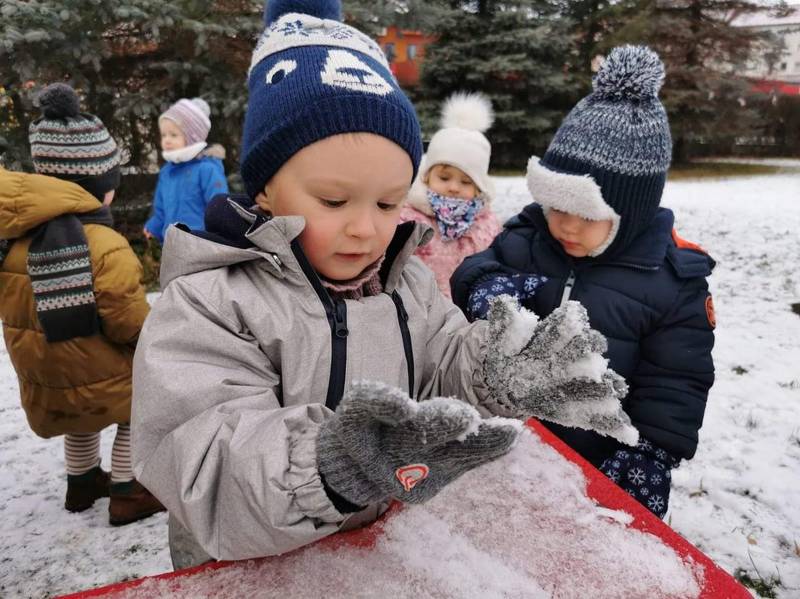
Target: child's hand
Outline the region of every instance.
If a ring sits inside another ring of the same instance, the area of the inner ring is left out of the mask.
[[[534,296],[537,288],[547,281],[547,276],[515,274],[513,275],[497,275],[476,285],[470,294],[467,306],[468,317],[472,320],[485,319],[489,311],[491,300],[502,295],[508,295],[521,302]]]
[[[144,233],[143,234],[148,241],[153,237],[152,233],[150,232],[145,228],[143,228],[142,232]]]
[[[489,338],[484,361],[484,377],[493,399],[517,417],[524,418],[533,416],[567,426],[584,428],[614,437],[627,444],[636,444],[638,433],[621,407],[620,400],[626,396],[627,388],[624,379],[608,368],[602,354],[608,348],[604,336],[590,328],[585,308],[577,302],[571,301],[552,312],[549,317],[541,321],[532,312],[519,308],[512,297],[503,296],[492,301],[489,313]]]
[[[407,503],[421,503],[433,497],[450,482],[469,470],[503,455],[511,449],[521,428],[517,421],[498,418],[483,420],[474,408],[456,399],[436,398],[417,403],[404,392],[382,383],[365,381],[355,384],[345,395],[334,416],[323,425],[317,440],[317,459],[319,471],[328,487],[353,504],[363,506],[392,497]]]

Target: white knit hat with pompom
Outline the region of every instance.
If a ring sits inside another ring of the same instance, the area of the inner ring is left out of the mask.
[[[492,125],[494,116],[490,100],[484,94],[458,92],[449,97],[443,106],[440,124],[442,128],[433,136],[420,166],[419,176],[413,187],[409,198],[414,206],[422,199],[414,196],[424,195],[424,183],[431,168],[438,164],[450,165],[460,169],[468,175],[480,190],[484,200],[488,204],[493,200],[495,193],[494,185],[488,173],[492,146],[484,134]]]

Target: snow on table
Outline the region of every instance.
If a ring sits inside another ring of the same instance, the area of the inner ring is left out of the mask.
[[[685,561],[657,537],[629,526],[632,519],[627,513],[603,509],[586,496],[586,481],[580,468],[527,430],[514,450],[504,457],[465,474],[428,503],[392,511],[380,524],[372,546],[338,544],[335,537],[277,558],[236,563],[217,569],[205,569],[188,576],[166,579],[150,579],[113,596],[121,598],[158,597],[209,597],[278,596],[287,599],[323,596],[331,598],[387,596],[425,598],[535,598],[633,597],[686,598],[699,596],[704,574],[702,565]]]

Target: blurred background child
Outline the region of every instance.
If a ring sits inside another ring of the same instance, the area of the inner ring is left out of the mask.
[[[226,154],[220,145],[207,146],[206,140],[211,127],[209,106],[202,98],[183,99],[175,103],[159,117],[162,155],[166,163],[160,171],[153,204],[153,213],[144,226],[144,234],[148,239],[154,237],[162,243],[167,226],[179,221],[194,230],[203,230],[205,208],[214,196],[229,192],[222,161]]]
[[[486,249],[500,230],[500,226],[490,207],[494,196],[494,186],[488,173],[492,146],[483,133],[491,126],[494,118],[490,102],[484,95],[457,93],[448,99],[443,108],[441,122],[442,128],[432,138],[416,179],[409,193],[406,205],[401,212],[401,220],[427,223],[434,228],[434,238],[415,252],[435,273],[439,288],[446,297],[450,297],[450,277],[457,266],[468,256]]]

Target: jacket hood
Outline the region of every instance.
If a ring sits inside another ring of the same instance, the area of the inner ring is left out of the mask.
[[[24,236],[29,231],[44,223],[64,214],[80,214],[94,211],[101,207],[100,201],[87,191],[75,183],[43,175],[13,172],[0,168],[0,239],[14,239]]]
[[[264,267],[278,277],[305,277],[302,251],[295,241],[306,225],[304,218],[299,216],[270,217],[249,206],[253,202],[244,196],[218,196],[209,206],[206,213],[206,231],[192,231],[180,226],[173,226],[168,229],[165,241],[160,274],[162,289],[178,276],[254,261],[262,261]],[[410,257],[418,247],[427,243],[433,235],[433,228],[421,223],[404,223],[399,225],[387,251],[387,257],[381,270],[385,288],[390,291],[396,286],[403,268]]]
[[[224,160],[226,156],[226,150],[222,145],[218,144],[212,144],[204,149],[199,155],[198,157],[209,157]]]

